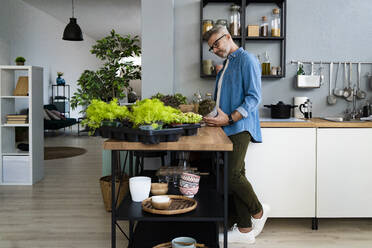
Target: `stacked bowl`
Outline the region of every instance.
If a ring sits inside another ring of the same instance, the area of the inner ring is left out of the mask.
[[[181,193],[185,196],[190,197],[188,198],[193,198],[196,193],[198,192],[199,186],[200,176],[191,173],[183,172],[180,179],[179,185],[179,189]]]

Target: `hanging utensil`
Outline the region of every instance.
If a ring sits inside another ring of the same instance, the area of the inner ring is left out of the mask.
[[[335,96],[332,93],[332,85],[333,69],[333,62],[331,62],[330,65],[329,74],[330,72],[329,79],[329,95],[327,96],[327,100],[328,104],[332,105],[336,104],[337,100]]]
[[[352,64],[350,61],[349,66],[349,85],[348,90],[350,94],[346,99],[347,101],[352,102],[353,100],[353,99],[355,92],[354,93],[355,89],[355,88],[353,84],[352,83]],[[353,85],[353,89],[352,87]]]
[[[347,66],[345,61],[344,63],[344,78],[343,85],[344,83],[343,97],[346,98],[350,96],[350,92],[349,92],[347,84]]]
[[[341,96],[343,96],[344,90],[342,89],[337,88],[338,75],[340,67],[341,67],[341,62],[339,62],[337,68],[335,82],[335,87],[333,91],[333,94],[340,97]]]
[[[361,72],[361,64],[359,61],[357,69],[358,74],[357,83],[357,92],[356,94],[358,99],[365,99],[366,97],[366,92],[360,89]]]
[[[323,70],[323,65],[321,60],[320,63],[319,71],[320,81],[320,85],[322,85],[324,81],[324,76],[322,72]]]

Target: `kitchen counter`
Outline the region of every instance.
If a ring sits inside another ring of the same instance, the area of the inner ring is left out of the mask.
[[[292,119],[288,119],[288,121],[270,119],[262,119],[260,123],[262,128],[318,128],[372,128],[372,121],[349,122],[348,121],[342,122],[337,122],[329,121],[319,118],[316,117],[309,120],[297,121],[292,121]]]

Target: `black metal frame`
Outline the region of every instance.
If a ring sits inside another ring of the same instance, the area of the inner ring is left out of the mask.
[[[116,226],[124,234],[129,241],[128,247],[133,247],[134,224],[134,220],[129,216],[125,216],[129,221],[129,235],[127,236],[123,230],[122,230],[117,221],[124,218],[119,216],[118,215],[116,206],[117,204],[117,200],[120,190],[121,184],[119,184],[119,189],[117,195],[115,195],[115,188],[116,168],[119,162],[120,167],[119,156],[119,150],[111,150],[112,158],[111,165],[112,183],[111,194],[112,200],[111,204],[112,208],[111,217],[111,247],[116,248]],[[224,171],[223,186],[223,215],[224,237],[224,248],[228,247],[227,233],[228,223],[228,156],[228,152],[224,151],[223,154],[223,167]],[[215,153],[215,160],[216,176],[216,191],[220,193],[220,177],[219,173],[220,165],[219,161],[221,156],[217,150]],[[171,218],[159,216],[152,217],[154,216],[146,218],[150,220],[156,218],[156,221],[189,221],[185,219],[191,219],[186,217],[179,217]],[[131,177],[133,174],[133,164],[134,151],[126,151],[128,152],[124,162],[125,164],[129,153],[129,173]],[[218,239],[218,226],[217,224],[220,220],[216,216],[216,219],[212,218],[209,220],[203,220],[209,222],[215,222],[217,230],[216,231],[216,243],[219,244]],[[124,168],[121,172],[124,173]],[[197,217],[192,218],[197,220]]]
[[[242,47],[245,49],[245,45],[249,42],[259,42],[276,41],[280,42],[280,63],[282,74],[280,75],[262,75],[262,79],[273,79],[284,78],[286,75],[286,27],[287,5],[287,0],[201,0],[200,9],[200,78],[215,78],[217,75],[204,75],[202,63],[203,59],[203,42],[204,42],[202,33],[203,27],[203,8],[209,3],[227,3],[231,4],[234,3],[241,6],[240,10],[241,22],[241,36],[234,36],[233,39],[239,41]],[[246,15],[246,9],[248,5],[253,4],[268,3],[276,3],[281,10],[281,37],[246,37],[246,25],[245,21]]]
[[[52,104],[58,103],[59,102],[63,102],[64,104],[64,108],[65,112],[62,113],[68,116],[65,117],[70,117],[70,85],[66,84],[62,85],[52,85]],[[63,99],[56,99],[54,98],[58,96],[66,97]],[[61,86],[63,90],[62,91],[63,94],[59,94],[60,92],[60,88]],[[66,102],[68,102],[68,108],[66,111]],[[56,87],[56,94],[54,94],[55,90]],[[67,95],[66,92],[66,88],[67,90]]]

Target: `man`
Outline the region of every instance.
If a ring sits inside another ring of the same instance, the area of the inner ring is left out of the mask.
[[[215,117],[204,118],[204,121],[211,126],[221,126],[233,144],[233,151],[229,153],[228,159],[229,173],[229,190],[233,197],[234,207],[230,205],[229,210],[229,220],[236,224],[228,234],[228,242],[235,242],[254,243],[256,238],[261,232],[267,219],[270,206],[260,203],[251,185],[245,175],[245,165],[244,161],[249,142],[262,142],[258,111],[258,107],[261,100],[261,67],[256,57],[236,45],[228,31],[224,26],[216,26],[205,34],[205,38],[208,42],[209,50],[218,56],[225,59],[224,67],[217,73],[215,93],[216,106],[219,114]]]

